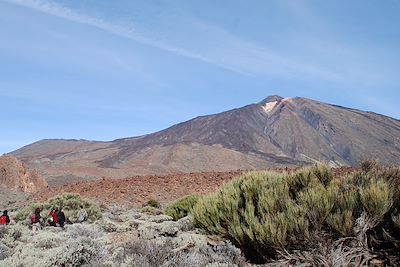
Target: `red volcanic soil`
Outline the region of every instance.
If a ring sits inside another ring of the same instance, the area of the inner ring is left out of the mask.
[[[81,182],[55,187],[44,189],[39,193],[34,195],[34,200],[39,201],[43,201],[53,196],[68,192],[78,193],[83,197],[91,199],[104,204],[122,204],[130,206],[138,206],[146,202],[151,199],[155,199],[162,203],[166,203],[191,194],[196,194],[200,195],[209,193],[218,190],[220,186],[248,171],[239,171],[221,172],[207,172],[167,175],[163,176],[152,175],[150,176],[139,176],[123,179],[106,179],[94,181]],[[356,171],[355,168],[342,167],[335,170],[335,176],[339,177],[345,174]],[[288,171],[291,169],[273,169],[276,171]]]
[[[95,200],[101,203],[108,204],[121,204],[137,206],[146,202],[151,199],[155,199],[163,203],[169,202],[190,194],[204,194],[215,191],[223,184],[231,179],[241,175],[244,171],[232,171],[228,172],[208,172],[179,174],[160,176],[153,175],[149,176],[139,176],[123,179],[105,179],[98,181],[79,182],[58,187],[48,188],[35,195],[34,199],[38,201],[42,201],[56,195],[68,192],[78,193],[83,197]]]

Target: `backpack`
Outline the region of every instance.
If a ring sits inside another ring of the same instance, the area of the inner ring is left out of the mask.
[[[7,220],[5,219],[7,219],[6,216],[2,215],[0,218],[0,225],[6,225]]]
[[[32,214],[31,218],[31,222],[32,224],[37,222],[36,218],[36,214]]]

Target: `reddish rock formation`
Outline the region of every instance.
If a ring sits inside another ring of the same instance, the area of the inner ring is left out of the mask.
[[[10,156],[0,156],[0,186],[10,189],[18,190],[22,191],[26,193],[34,193],[42,190],[48,186],[46,181],[35,171],[29,171],[24,163],[20,162],[19,160],[14,157]]]

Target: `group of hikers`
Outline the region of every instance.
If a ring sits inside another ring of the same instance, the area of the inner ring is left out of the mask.
[[[32,230],[34,233],[38,230],[45,226],[59,227],[63,228],[66,223],[72,223],[66,217],[63,208],[53,208],[48,215],[48,219],[42,218],[41,213],[41,208],[36,208],[34,212],[31,216],[31,220]],[[77,215],[77,222],[82,223],[88,219],[88,212],[81,205]],[[8,214],[8,210],[4,210],[2,215],[0,217],[0,225],[6,225],[10,224],[10,218]]]
[[[41,210],[40,208],[36,208],[34,212],[31,216],[31,220],[32,228],[33,232],[40,229],[42,226],[47,225],[56,227],[59,226],[63,228],[66,221],[66,218],[64,212],[62,208],[58,209],[59,208],[53,208],[48,215],[48,217],[47,221],[43,221],[41,214]]]
[[[48,215],[48,217],[47,221],[43,220],[41,214],[41,209],[37,207],[31,217],[32,231],[35,232],[41,229],[43,225],[44,226],[49,225],[47,226],[59,227],[63,228],[66,223],[72,223],[66,217],[62,208],[58,209],[59,208],[53,208]],[[81,223],[87,220],[88,216],[88,214],[86,210],[81,205],[77,215],[77,222]]]

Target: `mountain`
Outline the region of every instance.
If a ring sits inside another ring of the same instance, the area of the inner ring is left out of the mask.
[[[387,164],[399,163],[400,153],[400,120],[377,114],[339,106],[299,97],[291,98],[283,98],[279,96],[271,96],[258,103],[212,115],[198,117],[155,133],[137,137],[119,139],[108,142],[101,142],[81,140],[43,140],[14,151],[11,154],[32,166],[39,169],[51,184],[55,184],[84,179],[96,179],[102,176],[119,178],[141,174],[155,174],[202,171],[221,171],[239,169],[263,169],[271,167],[301,166],[323,161],[335,166],[356,165],[364,158],[376,159]]]

